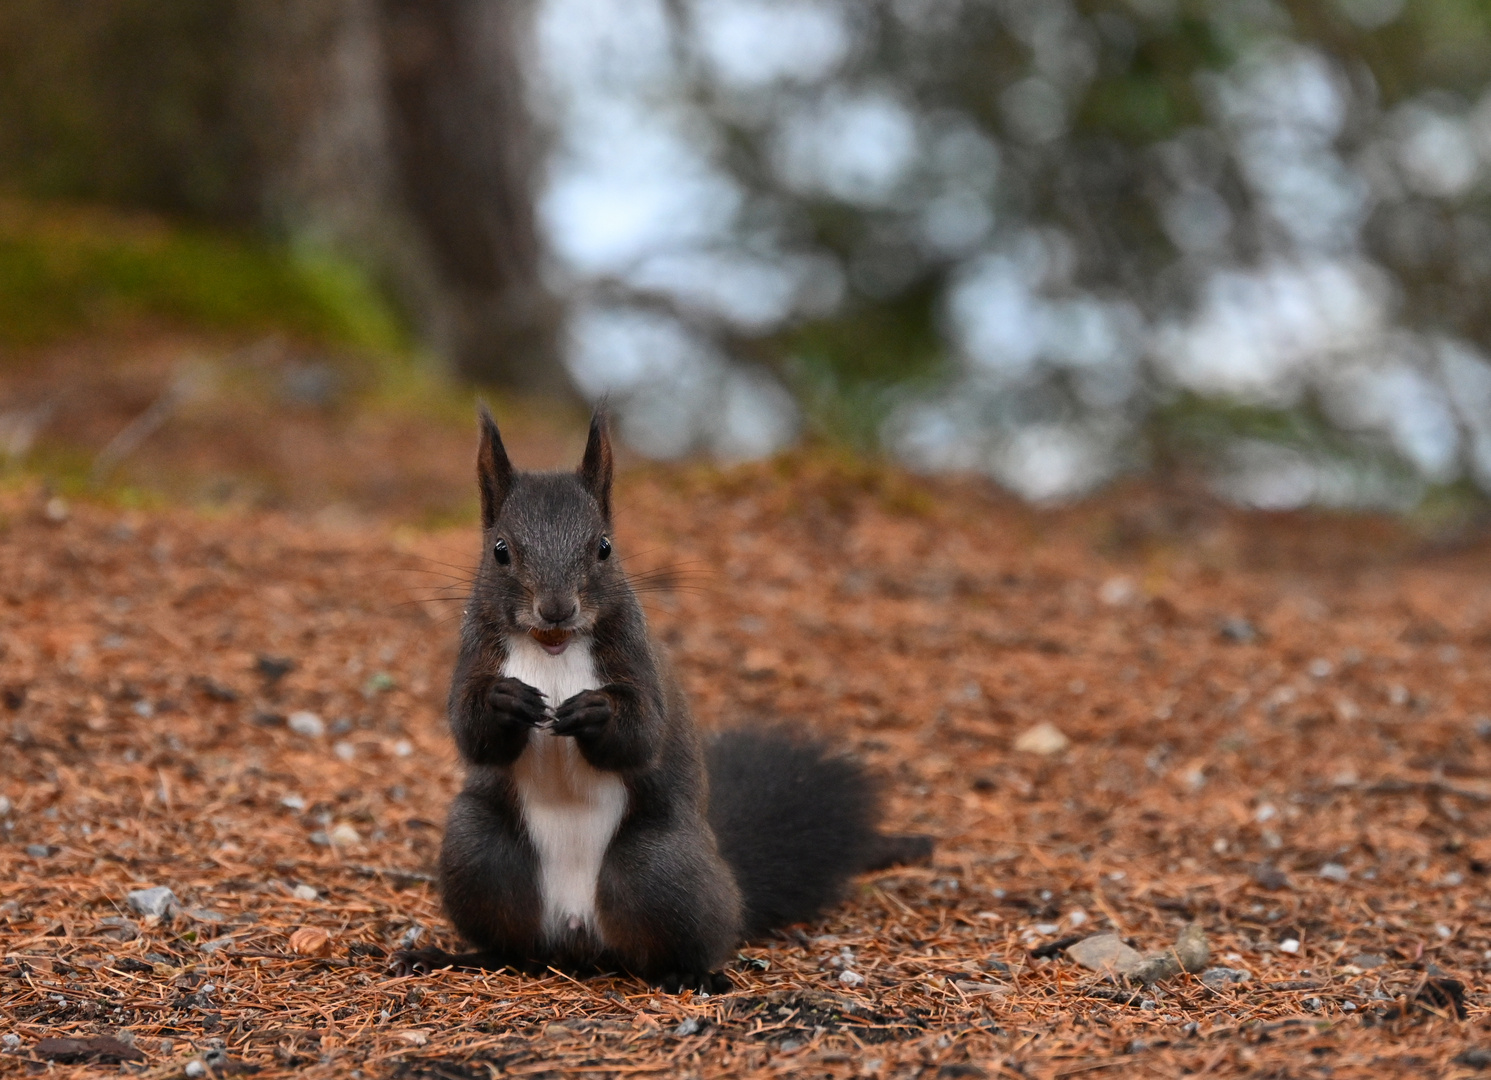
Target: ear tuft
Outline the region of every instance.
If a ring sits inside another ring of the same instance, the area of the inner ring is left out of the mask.
[[[582,461],[577,471],[580,480],[598,502],[606,521],[611,519],[611,493],[613,469],[613,461],[611,445],[609,440],[607,415],[603,407],[597,407],[592,416],[587,443]]]
[[[480,432],[477,467],[483,529],[490,529],[494,524],[511,488],[513,471],[497,426],[484,402],[478,408]]]

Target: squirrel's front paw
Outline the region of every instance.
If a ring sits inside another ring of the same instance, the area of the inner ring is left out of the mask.
[[[537,689],[515,678],[505,677],[494,681],[486,693],[486,706],[491,719],[501,725],[512,727],[532,727],[545,720],[546,706],[544,697]]]
[[[597,690],[586,690],[573,696],[561,704],[555,711],[555,717],[550,727],[551,733],[562,736],[581,736],[597,732],[611,721],[614,711],[614,702],[607,693]]]

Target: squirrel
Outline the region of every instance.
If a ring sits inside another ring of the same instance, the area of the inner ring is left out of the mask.
[[[728,731],[704,741],[680,686],[653,640],[611,540],[613,460],[605,413],[594,412],[582,461],[575,473],[515,472],[490,413],[482,406],[477,469],[484,548],[465,612],[448,705],[450,726],[469,776],[449,811],[439,863],[439,883],[448,919],[475,951],[455,955],[438,948],[401,950],[389,964],[399,974],[424,973],[439,967],[534,970],[557,964],[580,970],[626,970],[669,992],[728,990],[721,966],[740,942],[819,914],[854,873],[931,858],[931,837],[883,834],[878,786],[856,761],[784,728]]]

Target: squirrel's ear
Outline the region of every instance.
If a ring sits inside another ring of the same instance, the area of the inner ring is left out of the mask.
[[[592,416],[587,444],[582,462],[577,471],[580,479],[600,505],[603,514],[609,522],[611,515],[611,494],[613,467],[613,460],[606,413],[603,408],[597,408]]]
[[[486,406],[482,403],[479,407],[479,420],[480,436],[477,466],[483,529],[492,527],[510,490],[513,471],[496,424]]]

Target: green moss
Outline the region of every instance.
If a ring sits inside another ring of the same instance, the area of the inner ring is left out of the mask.
[[[407,339],[392,308],[357,267],[319,252],[305,253],[226,231],[181,227],[106,213],[0,203],[0,345],[37,345],[79,332],[98,332],[138,319],[162,319],[208,330],[286,333],[323,343],[384,352],[406,350]]]

